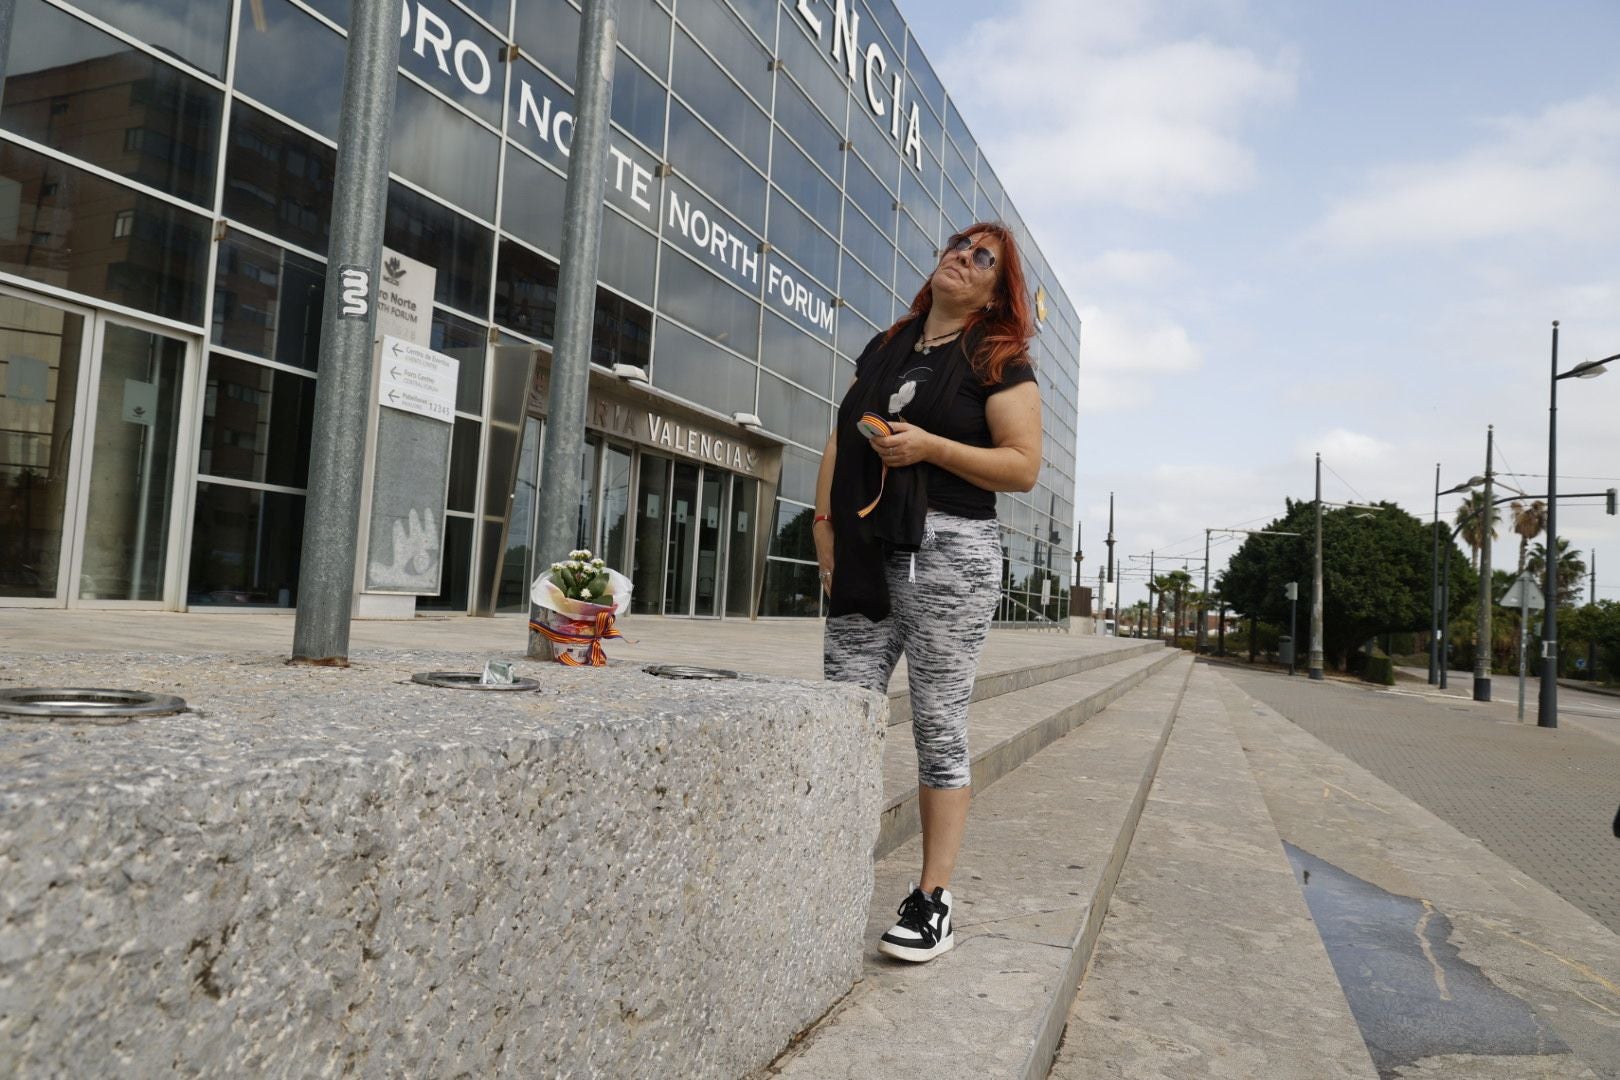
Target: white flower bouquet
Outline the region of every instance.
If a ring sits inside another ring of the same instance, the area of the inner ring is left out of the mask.
[[[571,551],[567,560],[556,562],[532,584],[531,599],[541,611],[540,618],[530,622],[531,629],[547,638],[557,661],[574,666],[601,666],[607,663],[601,640],[623,636],[614,625],[614,619],[629,608],[632,588],[630,581],[587,550]]]

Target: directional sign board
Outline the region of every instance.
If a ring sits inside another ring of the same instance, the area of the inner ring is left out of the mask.
[[[379,356],[380,372],[378,395],[379,404],[453,424],[459,362],[453,358],[423,346],[413,344],[391,336],[384,336]]]
[[[1502,606],[1510,608],[1524,607],[1533,610],[1543,610],[1545,606],[1543,593],[1529,574],[1525,573],[1516,579],[1499,601]]]

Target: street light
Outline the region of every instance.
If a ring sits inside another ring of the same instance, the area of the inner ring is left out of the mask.
[[[1491,699],[1491,684],[1492,646],[1491,619],[1493,603],[1491,561],[1495,516],[1492,487],[1493,471],[1494,426],[1488,424],[1486,469],[1484,479],[1484,504],[1488,509],[1483,513],[1479,528],[1479,587],[1473,686],[1473,701],[1488,703]]]
[[[1539,727],[1557,728],[1557,566],[1558,562],[1556,520],[1556,442],[1557,382],[1569,378],[1593,378],[1605,373],[1607,364],[1620,359],[1620,354],[1581,363],[1562,375],[1558,371],[1558,321],[1552,322],[1549,410],[1548,476],[1548,499],[1545,600],[1542,662],[1537,722]]]
[[[1443,662],[1441,643],[1443,630],[1440,623],[1439,563],[1440,531],[1438,517],[1440,496],[1463,493],[1485,483],[1485,477],[1477,475],[1465,482],[1443,491],[1439,487],[1441,466],[1437,462],[1434,503],[1433,540],[1433,554],[1431,572],[1431,631],[1428,681],[1431,686],[1440,682],[1440,666]]]

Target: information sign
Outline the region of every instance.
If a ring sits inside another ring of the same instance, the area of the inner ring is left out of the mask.
[[[380,373],[378,388],[378,404],[453,424],[459,361],[429,348],[387,336],[383,340],[379,355]]]

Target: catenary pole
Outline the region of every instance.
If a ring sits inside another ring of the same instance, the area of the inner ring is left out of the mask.
[[[3,86],[7,71],[7,65],[15,5],[14,0],[0,0],[0,86]]]
[[[1311,639],[1309,663],[1309,679],[1319,681],[1324,680],[1323,621],[1322,525],[1323,515],[1321,488],[1321,458],[1318,452],[1315,459],[1315,543],[1311,621]]]
[[[577,55],[578,87],[577,110],[566,186],[560,260],[557,321],[550,376],[541,483],[537,504],[540,518],[536,566],[543,569],[563,557],[578,544],[577,522],[581,496],[580,462],[584,453],[584,436],[604,190],[609,147],[608,130],[616,33],[613,0],[585,0],[582,10]],[[530,657],[546,656],[549,643],[543,636],[530,630],[527,651]],[[538,618],[538,609],[530,602],[530,620]]]
[[[1434,494],[1434,513],[1432,531],[1433,548],[1431,564],[1431,611],[1428,683],[1434,686],[1438,681],[1439,631],[1439,540],[1440,530],[1438,517],[1441,476],[1441,463],[1436,463]]]
[[[292,654],[293,661],[347,666],[375,321],[374,283],[380,259],[388,185],[389,144],[397,77],[399,42],[399,5],[392,0],[352,0],[333,192],[329,254],[318,359],[318,375]]]
[[[1483,490],[1484,496],[1478,525],[1480,544],[1478,607],[1476,622],[1476,644],[1474,662],[1473,700],[1479,702],[1491,701],[1492,635],[1492,610],[1494,606],[1492,571],[1492,544],[1496,515],[1493,484],[1494,425],[1488,425],[1487,451]]]
[[[1558,549],[1557,532],[1556,404],[1558,375],[1558,323],[1555,319],[1552,324],[1547,483],[1547,512],[1545,554],[1545,575],[1542,659],[1540,671],[1537,726],[1547,728],[1557,728],[1557,609],[1558,605],[1557,578]]]
[[[1207,610],[1209,587],[1210,541],[1212,529],[1205,528],[1206,544],[1205,548],[1203,586],[1198,613],[1199,623],[1195,652],[1199,654],[1204,653],[1207,639]]]

